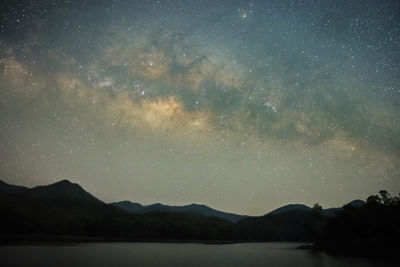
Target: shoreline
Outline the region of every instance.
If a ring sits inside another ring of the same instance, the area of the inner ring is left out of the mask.
[[[262,241],[240,240],[202,240],[152,239],[137,239],[115,238],[93,237],[63,236],[53,236],[37,235],[26,237],[28,236],[14,236],[8,235],[7,237],[3,236],[0,236],[0,247],[5,246],[66,246],[85,245],[106,243],[110,244],[115,243],[155,243],[172,244],[192,244],[215,245],[243,244],[248,243],[289,243],[298,244],[298,246],[294,246],[293,249],[300,250],[307,250],[311,253],[323,252],[329,255],[345,257],[370,258],[370,259],[393,258],[396,256],[396,249],[383,253],[379,251],[374,252],[376,253],[356,251],[344,251],[328,249],[316,246],[310,242],[304,241]]]
[[[361,251],[363,250],[342,250],[335,248],[329,248],[313,245],[315,244],[306,244],[296,247],[296,249],[307,250],[311,252],[322,252],[330,255],[346,257],[356,257],[360,258],[379,259],[386,258],[391,259],[397,257],[398,252],[398,248],[397,247],[389,249],[383,250],[374,250],[376,251],[367,250]]]
[[[177,239],[145,239],[123,238],[115,238],[93,237],[67,236],[58,236],[36,235],[28,236],[10,235],[5,236],[0,236],[0,246],[9,245],[42,245],[46,244],[53,245],[74,244],[97,243],[172,243],[183,244],[187,243],[204,244],[222,244],[220,245],[229,244],[256,243],[291,243],[306,244],[294,248],[297,249],[304,246],[307,246],[307,241],[267,241],[245,240],[201,240],[189,239],[185,240]]]

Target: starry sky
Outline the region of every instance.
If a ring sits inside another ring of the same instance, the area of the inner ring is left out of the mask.
[[[288,203],[320,204],[324,207],[340,206],[356,198],[364,199],[383,188],[396,195],[400,190],[400,2],[385,0],[291,0],[240,1],[234,0],[158,1],[98,0],[77,1],[9,0],[1,2],[0,23],[0,178],[9,183],[30,186],[52,183],[65,178],[76,182],[102,200],[108,202],[126,199],[144,204],[159,202],[171,205],[201,203],[220,210],[251,215],[260,215]]]

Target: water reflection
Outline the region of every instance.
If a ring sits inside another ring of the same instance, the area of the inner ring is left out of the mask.
[[[360,266],[397,266],[394,262],[382,260],[374,260],[361,258],[341,257],[333,256],[322,253],[296,249],[299,244],[293,243],[253,243],[218,245],[161,243],[100,243],[96,244],[82,244],[55,246],[49,245],[4,246],[0,247],[0,266],[42,266],[75,267],[92,266],[187,266],[193,267],[200,266],[273,266],[277,267],[298,266],[355,267]]]

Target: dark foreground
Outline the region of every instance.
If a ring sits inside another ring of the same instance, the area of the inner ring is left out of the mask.
[[[206,215],[199,212],[187,212],[159,211],[141,214],[130,213],[111,204],[107,204],[99,200],[78,185],[65,180],[48,186],[39,186],[31,189],[7,184],[0,181],[0,213],[3,217],[0,221],[0,244],[7,244],[14,242],[94,243],[105,242],[134,242],[138,241],[159,242],[237,243],[244,242],[293,242],[314,243],[313,249],[340,255],[388,258],[397,257],[400,241],[400,196],[391,197],[386,191],[380,191],[379,195],[371,196],[359,206],[349,204],[328,214],[323,212],[322,207],[317,205],[312,209],[294,209],[272,212],[260,217],[245,217],[235,222],[219,217]]]
[[[60,267],[107,266],[188,266],[194,267],[199,266],[274,266],[278,267],[291,266],[323,266],[336,267],[377,266],[381,267],[396,266],[395,262],[379,259],[371,259],[333,256],[320,252],[314,252],[296,249],[299,245],[298,243],[251,243],[216,245],[209,244],[179,243],[87,243],[83,244],[38,245],[0,246],[0,265],[20,267],[31,266],[56,266]]]

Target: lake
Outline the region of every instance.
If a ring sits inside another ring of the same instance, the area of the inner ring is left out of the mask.
[[[393,262],[360,258],[331,256],[325,253],[296,249],[300,244],[296,243],[256,243],[222,244],[172,243],[89,243],[91,244],[45,245],[15,245],[0,246],[0,266],[4,267],[23,266],[36,266],[40,267],[55,266],[59,267],[118,266],[188,266],[192,267],[201,266],[269,266],[273,267],[300,266],[356,267],[360,266],[398,266]]]

